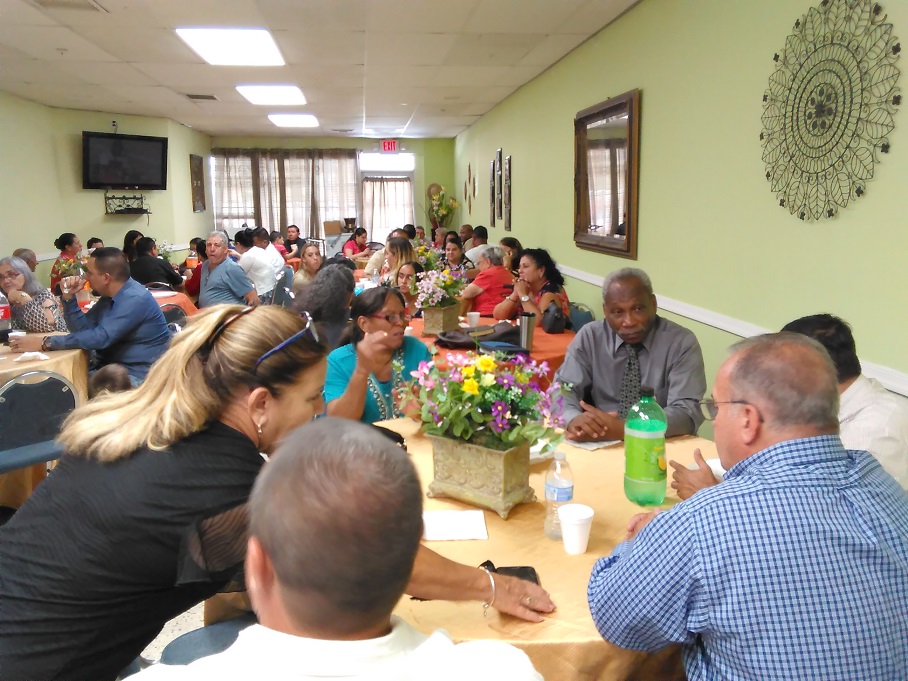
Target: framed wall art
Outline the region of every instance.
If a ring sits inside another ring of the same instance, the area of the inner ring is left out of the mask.
[[[511,156],[507,156],[504,161],[503,195],[504,211],[504,231],[511,231]]]

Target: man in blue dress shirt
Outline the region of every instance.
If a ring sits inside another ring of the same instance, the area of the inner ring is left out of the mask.
[[[717,375],[712,398],[701,403],[708,417],[715,419],[715,438],[720,460],[727,472],[723,484],[702,490],[666,512],[642,514],[630,521],[628,538],[594,566],[588,589],[589,606],[597,628],[606,640],[625,648],[654,651],[672,643],[681,643],[688,679],[904,679],[908,665],[908,496],[868,452],[844,449],[838,435],[838,391],[834,366],[823,347],[800,334],[783,333],[750,339],[737,344]]]
[[[65,318],[70,334],[63,336],[27,336],[20,339],[14,351],[78,349],[94,351],[94,369],[117,364],[125,368],[131,384],[135,386],[143,381],[154,361],[167,349],[171,336],[162,312],[154,298],[146,288],[131,278],[128,261],[118,248],[107,247],[95,249],[88,261],[86,278],[92,289],[101,295],[101,299],[86,313],[82,313],[75,296],[85,282],[79,277],[68,277],[61,282]]]

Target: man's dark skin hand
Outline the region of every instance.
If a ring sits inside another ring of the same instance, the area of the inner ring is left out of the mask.
[[[579,442],[601,441],[606,439],[615,440],[624,440],[624,421],[618,417],[617,412],[605,412],[581,400],[580,405],[584,413],[574,418],[566,428],[566,436],[568,440]]]

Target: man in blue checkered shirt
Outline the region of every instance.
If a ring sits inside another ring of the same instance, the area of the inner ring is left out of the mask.
[[[590,611],[603,638],[624,648],[655,651],[671,643],[681,643],[688,679],[908,679],[908,496],[868,452],[845,450],[838,437],[838,393],[834,367],[823,347],[805,336],[784,333],[739,342],[718,372],[711,400],[704,400],[704,408],[715,421],[715,438],[722,466],[728,471],[721,485],[707,488],[666,512],[637,515],[631,522],[627,540],[595,565],[588,588]]]

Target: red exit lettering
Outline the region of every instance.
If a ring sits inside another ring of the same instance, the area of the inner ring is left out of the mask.
[[[394,139],[387,139],[381,141],[382,147],[382,152],[398,152],[398,140]]]

